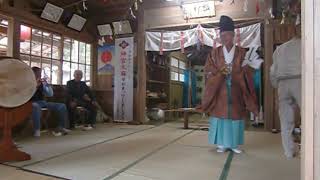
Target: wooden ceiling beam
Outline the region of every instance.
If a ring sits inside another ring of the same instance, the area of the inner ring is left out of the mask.
[[[129,4],[129,0],[107,0],[107,2],[105,2],[102,0],[90,0],[89,4],[91,2],[93,2],[95,5],[109,8],[115,8],[128,5]]]
[[[111,9],[106,9],[102,11],[94,11],[96,12],[90,11],[90,12],[89,16],[92,17],[99,16],[103,16],[107,14],[108,15],[125,13],[125,12],[129,11],[129,8],[127,7],[121,7],[123,8]]]

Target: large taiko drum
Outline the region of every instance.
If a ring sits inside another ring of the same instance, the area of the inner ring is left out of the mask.
[[[19,151],[12,141],[12,137],[11,132],[12,128],[23,122],[27,117],[29,117],[32,111],[32,104],[30,100],[36,90],[36,82],[34,74],[31,68],[26,64],[20,60],[6,57],[0,57],[0,129],[2,129],[3,134],[2,138],[0,142],[0,162],[17,161],[29,160],[31,156],[23,152]]]
[[[36,89],[36,84],[35,77],[32,70],[28,65],[21,61],[16,59],[8,58],[0,58],[0,96],[1,94],[0,102],[0,106],[9,108],[16,107],[24,104],[29,101]]]

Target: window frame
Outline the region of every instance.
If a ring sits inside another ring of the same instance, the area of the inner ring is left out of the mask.
[[[184,72],[186,69],[186,62],[183,60],[174,56],[171,56],[170,59],[170,79],[171,81],[183,83],[184,81]],[[173,73],[179,74],[178,75],[178,80],[172,78]],[[177,68],[176,64],[172,64],[172,62],[173,60],[178,61],[178,66]],[[181,64],[184,64],[182,68],[181,65]]]
[[[50,60],[50,81],[49,79],[50,84],[59,85],[66,85],[66,82],[72,79],[73,70],[76,70],[71,66],[75,63],[78,70],[81,65],[83,72],[83,80],[90,86],[92,85],[92,81],[93,77],[92,76],[93,64],[92,53],[93,55],[92,48],[92,44],[76,39],[71,38],[65,35],[50,31],[45,30],[37,27],[25,24],[19,25],[20,31],[23,26],[30,28],[30,37],[29,41],[30,45],[26,48],[30,48],[29,51],[21,52],[21,46],[19,52],[20,56],[25,56],[24,59],[29,62],[28,65],[30,66],[35,63],[40,63],[40,68],[44,67],[43,66],[43,59]],[[33,30],[37,30],[41,32],[40,43],[40,54],[36,55],[32,53],[33,41]],[[44,56],[43,48],[44,38],[43,33],[50,33],[49,39],[51,48],[50,53],[50,57]],[[70,40],[69,54],[70,58],[69,60],[65,59],[65,40]],[[57,66],[57,62],[59,63],[58,68],[57,78],[57,82],[52,83],[53,77],[52,78],[53,71],[53,66]],[[67,68],[71,71],[69,73],[69,77],[66,81],[64,78],[65,73],[64,72],[64,64],[68,64],[71,65]],[[77,47],[78,57],[72,57],[72,53],[74,46],[73,42],[77,42]],[[84,50],[84,54],[82,54],[82,62],[80,62],[80,45],[83,45],[82,50]],[[34,61],[32,57],[40,58],[40,62]],[[19,41],[20,45],[23,42],[21,36],[21,31],[20,33]],[[56,48],[58,55],[56,56],[52,54],[56,53],[52,51]],[[54,47],[55,40],[60,44]],[[86,76],[89,72],[90,76]],[[87,53],[90,54],[90,56],[87,56]]]

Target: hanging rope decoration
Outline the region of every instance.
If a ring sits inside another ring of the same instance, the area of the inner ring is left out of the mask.
[[[201,31],[201,26],[198,26],[198,34],[199,40],[198,38],[199,47],[198,47],[200,51],[200,46],[204,45],[203,44],[204,39],[202,29]]]
[[[241,46],[241,39],[240,28],[237,28],[236,30],[236,34],[237,46]]]
[[[213,41],[213,46],[212,46],[214,50],[216,47],[216,41],[214,35],[214,33],[213,32],[216,30],[213,30],[213,31],[211,34],[211,38]]]
[[[260,4],[259,0],[256,0],[256,15],[258,15],[260,11]]]
[[[160,55],[163,55],[163,32],[161,32],[160,43]]]
[[[220,30],[219,29],[215,29],[216,37],[214,40],[214,44],[213,48],[216,48],[217,46],[217,41],[220,37]]]
[[[180,33],[180,42],[181,46],[180,44],[181,48],[181,53],[184,54],[185,53],[184,46],[184,33],[182,30]]]

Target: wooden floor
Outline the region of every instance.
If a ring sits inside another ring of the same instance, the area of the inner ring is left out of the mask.
[[[246,152],[241,155],[235,155],[228,153],[220,154],[216,153],[214,147],[207,143],[207,132],[195,129],[187,130],[181,129],[183,123],[167,123],[159,126],[146,125],[142,126],[118,125],[107,124],[98,126],[97,130],[88,132],[75,131],[70,135],[62,137],[53,137],[49,135],[45,135],[38,139],[33,138],[18,140],[19,145],[26,151],[32,155],[33,160],[20,163],[13,163],[6,165],[0,165],[0,180],[14,180],[18,179],[29,180],[48,180],[60,178],[82,180],[108,179],[119,180],[193,180],[197,179],[206,180],[219,180],[225,177],[229,180],[265,180],[269,179],[300,180],[300,159],[289,160],[285,159],[282,154],[280,135],[264,132],[246,131],[246,144],[243,148]]]

